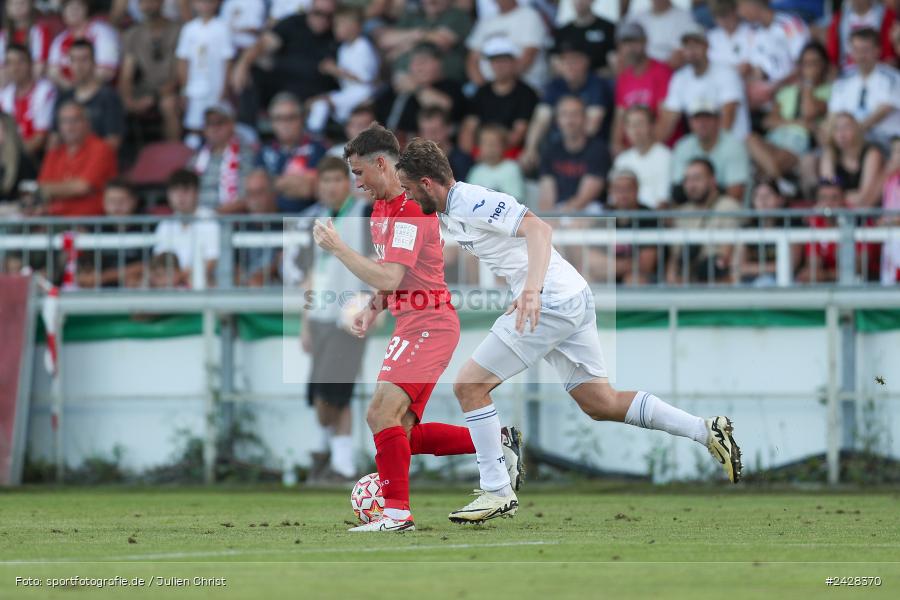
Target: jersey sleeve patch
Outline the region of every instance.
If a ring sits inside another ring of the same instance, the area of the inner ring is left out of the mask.
[[[413,224],[404,222],[398,222],[394,224],[393,236],[391,246],[395,248],[399,248],[411,251],[414,250],[417,234],[417,226]]]

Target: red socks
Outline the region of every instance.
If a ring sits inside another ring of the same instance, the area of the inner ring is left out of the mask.
[[[374,435],[376,450],[375,460],[382,486],[382,494],[385,500],[385,509],[409,510],[409,474],[411,450],[405,429],[401,426],[395,426],[383,430]]]
[[[409,442],[412,455],[431,454],[438,456],[470,454],[474,454],[475,450],[468,427],[457,426],[441,423],[421,423],[411,428]]]

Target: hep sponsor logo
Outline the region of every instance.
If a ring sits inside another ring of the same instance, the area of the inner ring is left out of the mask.
[[[488,223],[492,223],[494,220],[499,219],[503,212],[506,208],[505,202],[501,201],[495,208],[492,214],[488,219]]]

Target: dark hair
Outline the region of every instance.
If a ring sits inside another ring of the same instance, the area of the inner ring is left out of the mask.
[[[173,252],[161,252],[163,253],[156,254],[151,257],[149,266],[151,270],[161,269],[170,269],[175,270],[180,269],[179,261],[177,255]]]
[[[640,113],[645,115],[650,123],[654,123],[655,119],[654,113],[650,107],[644,104],[636,104],[628,107],[625,111],[625,115],[626,119],[630,114],[636,113]]]
[[[354,155],[365,157],[374,154],[385,154],[395,159],[399,158],[400,150],[399,142],[393,133],[374,121],[369,127],[347,143],[344,150],[344,158],[348,159]]]
[[[185,187],[199,189],[199,176],[193,171],[181,168],[174,171],[169,177],[167,183],[167,187],[168,189],[180,187]]]
[[[441,107],[431,105],[433,106],[427,106],[420,109],[417,115],[417,121],[427,120],[435,118],[440,118],[446,126],[451,124],[451,117],[450,113]]]
[[[880,46],[881,40],[879,32],[870,27],[865,27],[851,31],[850,40],[857,39],[866,40],[876,47]]]
[[[408,143],[396,166],[398,171],[402,171],[411,179],[417,180],[426,177],[444,185],[448,184],[454,179],[452,170],[446,155],[435,142],[417,137]]]
[[[340,173],[345,177],[349,178],[349,168],[346,161],[336,156],[326,156],[320,160],[316,166],[316,169],[319,175],[328,172],[335,171]]]
[[[572,94],[565,94],[559,98],[556,102],[556,107],[567,101],[574,101],[578,102],[581,106],[583,110],[586,109],[586,104],[584,100],[579,96]]]
[[[32,62],[32,57],[30,52],[28,48],[21,44],[16,43],[12,43],[6,46],[6,54],[9,54],[13,52],[17,52],[21,54],[26,58],[29,63]]]
[[[697,164],[704,166],[712,177],[715,177],[716,173],[715,168],[713,164],[709,159],[702,157],[695,157],[689,161],[687,167]]]
[[[95,57],[95,49],[93,43],[88,40],[84,39],[76,39],[71,45],[67,53],[70,53],[76,49],[86,49],[89,51],[92,61]]]
[[[123,177],[116,177],[106,183],[105,190],[116,189],[120,189],[126,191],[130,196],[136,197],[135,190],[130,181]]]
[[[426,42],[417,45],[413,48],[410,54],[411,57],[422,54],[428,55],[437,60],[441,60],[442,56],[441,50],[434,43]]]
[[[334,13],[334,19],[345,17],[352,18],[359,23],[363,22],[365,18],[365,14],[363,10],[354,6],[350,6],[340,5]]]

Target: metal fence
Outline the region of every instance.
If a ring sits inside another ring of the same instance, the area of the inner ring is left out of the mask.
[[[592,283],[663,287],[722,286],[867,285],[895,282],[900,264],[900,213],[875,210],[804,210],[704,212],[680,211],[614,212],[599,217],[543,215],[554,227],[554,244]],[[56,219],[44,218],[0,222],[0,270],[9,272],[27,266],[70,288],[104,290],[178,288],[190,289],[289,286],[304,278],[303,256],[310,251],[312,218],[285,218],[278,215],[245,215],[198,219],[155,217]],[[473,259],[458,251],[448,238],[444,250],[447,283],[463,287],[494,287],[493,276]],[[168,253],[158,252],[162,231],[186,238],[176,241],[192,264],[181,264]]]

